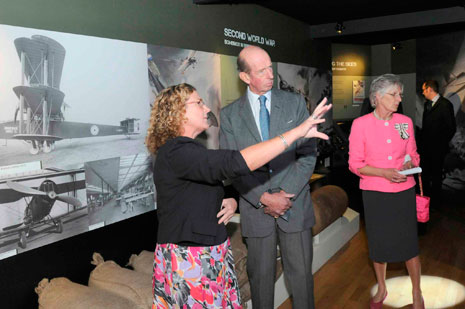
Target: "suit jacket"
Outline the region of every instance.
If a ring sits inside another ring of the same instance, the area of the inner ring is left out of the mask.
[[[316,160],[316,139],[300,139],[268,164],[246,176],[238,177],[232,180],[234,186],[240,195],[239,204],[241,216],[241,224],[243,236],[248,237],[263,237],[269,235],[275,227],[275,220],[272,216],[265,214],[263,209],[258,209],[253,206],[258,203],[261,196],[266,190],[279,187],[288,193],[293,193],[297,195],[292,207],[289,222],[281,218],[277,219],[279,227],[286,232],[296,232],[311,228],[315,222],[312,203],[309,190],[309,180],[313,172]],[[220,148],[240,150],[260,142],[261,138],[253,116],[247,96],[246,94],[222,109],[220,116]],[[304,99],[301,95],[273,89],[271,93],[270,132],[270,139],[295,127],[304,121],[309,115]]]
[[[456,125],[455,116],[452,103],[441,95],[430,111],[424,110],[423,117],[422,128],[420,136],[420,143],[419,147],[420,153],[428,153],[432,155],[436,154],[441,155],[445,155],[448,151],[449,147],[448,144],[455,133],[456,129]]]

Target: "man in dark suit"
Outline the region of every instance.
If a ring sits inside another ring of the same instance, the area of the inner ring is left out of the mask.
[[[422,168],[422,177],[425,195],[431,196],[431,207],[439,207],[441,200],[442,174],[443,165],[445,157],[449,150],[449,142],[455,133],[456,127],[455,117],[452,103],[438,94],[438,82],[434,80],[428,80],[423,83],[422,88],[423,94],[426,99],[419,142],[420,163]]]
[[[308,182],[313,172],[316,160],[316,143],[314,139],[297,141],[282,154],[270,162],[267,166],[248,175],[233,180],[233,185],[240,194],[239,202],[242,232],[248,247],[248,256],[247,267],[251,288],[253,308],[273,308],[277,249],[279,243],[284,269],[284,274],[290,286],[294,308],[314,308],[312,267],[313,249],[311,228],[315,222]],[[248,85],[247,91],[243,96],[221,110],[220,148],[239,150],[256,143],[276,136],[298,125],[309,116],[304,98],[300,95],[272,88],[274,78],[271,59],[263,49],[253,46],[248,46],[241,51],[238,58],[239,78]]]

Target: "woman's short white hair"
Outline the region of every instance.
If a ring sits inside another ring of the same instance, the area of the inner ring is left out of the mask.
[[[392,74],[384,74],[374,79],[371,83],[369,95],[370,103],[373,108],[376,108],[377,103],[376,100],[376,95],[378,94],[382,96],[386,93],[386,91],[394,86],[398,86],[403,92],[403,84],[399,76]]]

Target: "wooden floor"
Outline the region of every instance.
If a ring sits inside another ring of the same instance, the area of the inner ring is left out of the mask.
[[[315,283],[315,304],[317,309],[348,308],[348,309],[367,308],[370,297],[370,290],[376,283],[371,262],[368,257],[368,251],[363,219],[361,219],[361,231],[350,241],[317,272],[314,277]],[[430,221],[427,225],[426,232],[419,236],[420,248],[420,258],[422,266],[422,275],[437,276],[453,280],[465,286],[465,201],[463,200],[454,206],[444,207],[440,210],[431,211]],[[387,279],[407,275],[404,262],[388,264]],[[279,308],[284,309],[292,308],[291,300],[287,299]],[[465,308],[465,303],[462,303],[449,308]],[[387,305],[382,308],[392,308]],[[408,308],[412,306],[405,306],[401,308]]]

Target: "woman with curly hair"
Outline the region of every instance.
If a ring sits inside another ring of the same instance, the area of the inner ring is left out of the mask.
[[[154,181],[157,191],[157,214],[159,223],[154,261],[153,286],[153,308],[241,308],[238,282],[235,274],[232,253],[225,226],[236,212],[237,204],[234,199],[224,199],[223,180],[246,174],[262,166],[281,153],[299,138],[317,138],[328,139],[328,136],[317,131],[317,125],[325,121],[321,117],[331,108],[331,104],[325,105],[326,99],[316,108],[312,116],[299,126],[276,137],[239,151],[225,150],[210,150],[194,139],[209,127],[207,115],[211,110],[205,105],[194,87],[188,84],[180,84],[164,89],[156,98],[152,109],[146,143],[148,149],[156,158],[154,169]]]

